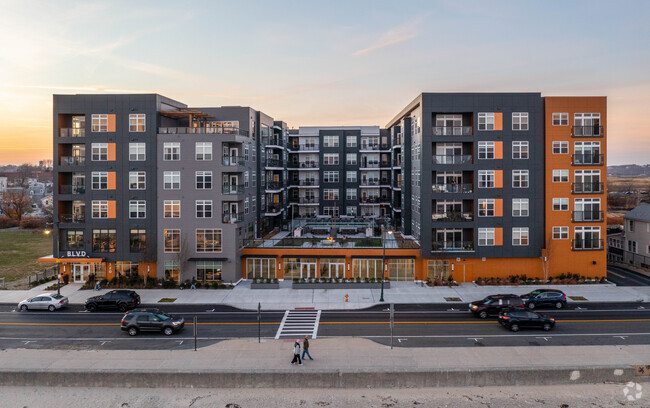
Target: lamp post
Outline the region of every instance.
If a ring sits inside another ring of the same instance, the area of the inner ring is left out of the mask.
[[[392,234],[393,230],[385,230],[385,228],[382,224],[381,230],[382,240],[382,246],[383,250],[382,257],[382,261],[381,284],[381,292],[379,301],[384,303],[384,282],[385,268],[386,270],[385,263],[385,252],[386,248],[385,239],[385,234]]]

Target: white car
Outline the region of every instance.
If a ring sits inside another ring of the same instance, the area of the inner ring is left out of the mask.
[[[54,311],[68,305],[68,297],[54,293],[52,294],[43,294],[30,298],[26,299],[22,301],[18,304],[18,309],[22,311],[31,310],[36,310],[40,309],[45,310]]]

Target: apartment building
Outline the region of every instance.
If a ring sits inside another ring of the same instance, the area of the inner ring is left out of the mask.
[[[623,232],[607,236],[608,242],[608,261],[623,263],[630,267],[650,270],[650,204],[642,204],[629,211],[624,217],[624,228]]]

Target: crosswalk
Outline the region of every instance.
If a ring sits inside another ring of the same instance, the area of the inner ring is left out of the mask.
[[[312,309],[298,309],[294,310],[287,310],[284,316],[276,334],[275,339],[296,337],[297,338],[301,338],[308,334],[313,339],[317,338],[317,334],[321,311]]]

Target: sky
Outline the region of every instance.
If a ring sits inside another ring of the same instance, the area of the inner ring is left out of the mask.
[[[192,106],[243,105],[259,110],[292,126],[384,125],[421,92],[542,92],[542,96],[608,96],[608,164],[650,164],[650,13],[649,1],[407,1],[349,0],[303,1],[54,1],[0,0],[0,164],[18,164],[52,157],[52,95],[84,93],[158,93]]]

